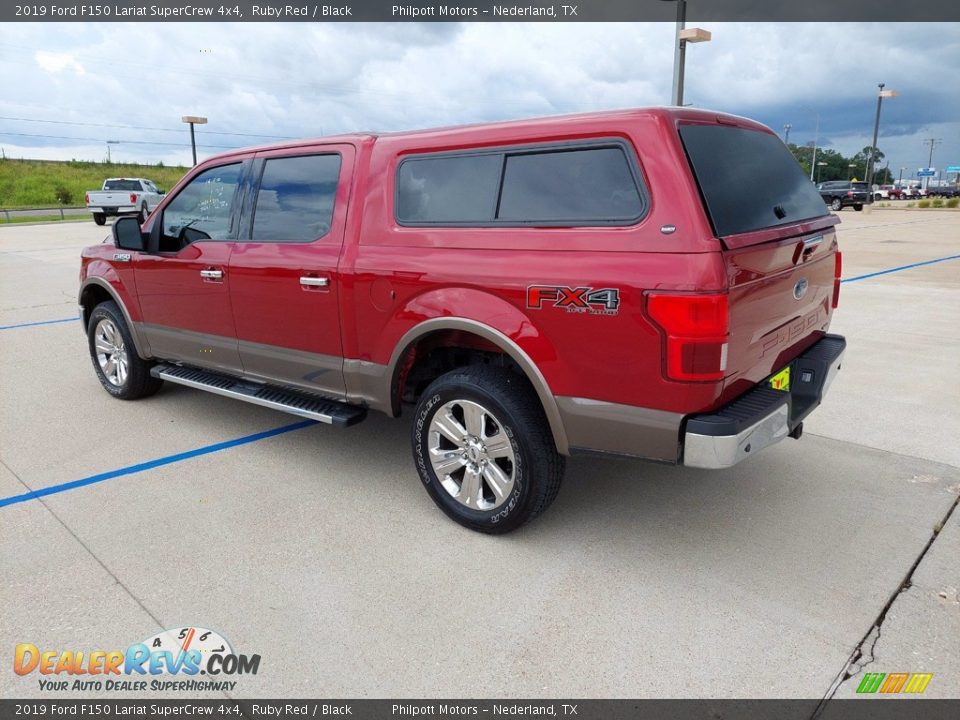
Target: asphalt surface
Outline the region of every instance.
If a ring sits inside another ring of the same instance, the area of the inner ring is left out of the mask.
[[[960,257],[865,278],[859,276],[960,254],[960,212],[874,210],[840,213],[845,282],[833,330],[848,336],[848,357],[823,406],[809,418],[801,441],[788,440],[727,471],[709,472],[622,460],[572,459],[558,500],[540,520],[509,536],[494,538],[468,532],[445,518],[420,487],[409,450],[409,420],[377,416],[347,431],[317,425],[291,430],[298,418],[169,384],[149,401],[114,401],[98,386],[75,315],[79,249],[107,235],[92,223],[0,228],[0,627],[2,697],[77,697],[39,690],[38,674],[14,675],[9,656],[20,642],[58,650],[124,649],[166,628],[197,626],[218,630],[240,653],[261,655],[259,673],[237,677],[233,697],[821,697],[853,695],[863,672],[933,672],[926,696],[960,697],[960,511],[948,518],[960,492],[960,383]],[[43,498],[18,501],[18,495],[52,488]],[[261,440],[249,436],[277,427],[288,430]],[[210,445],[242,439],[214,452]]]

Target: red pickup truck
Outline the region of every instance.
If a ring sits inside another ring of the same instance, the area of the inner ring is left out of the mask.
[[[818,405],[841,364],[845,340],[827,332],[839,294],[840,262],[833,214],[772,130],[744,118],[699,110],[659,107],[402,133],[345,135],[242,150],[210,158],[186,174],[142,227],[132,217],[116,220],[111,238],[82,252],[79,304],[95,372],[106,391],[123,400],[149,396],[166,380],[344,427],[362,419],[369,408],[394,416],[412,410],[412,446],[415,468],[433,500],[455,521],[482,532],[505,533],[542,512],[558,493],[566,456],[581,452],[621,454],[701,468],[727,468],[788,436],[800,437],[803,419]]]

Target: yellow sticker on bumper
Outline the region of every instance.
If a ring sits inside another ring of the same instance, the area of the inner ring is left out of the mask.
[[[787,392],[790,390],[790,367],[788,366],[772,377],[769,381],[770,387],[776,390]]]

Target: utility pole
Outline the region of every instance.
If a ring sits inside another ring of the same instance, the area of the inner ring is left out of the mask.
[[[933,154],[935,146],[942,143],[942,139],[934,138],[924,139],[923,144],[930,146],[927,168],[928,170],[933,167],[932,162]],[[922,186],[926,189],[929,185],[930,177],[924,177]]]
[[[785,135],[784,140],[785,145],[789,145],[789,135],[793,125],[787,122],[784,126]]]
[[[930,146],[927,169],[932,167],[932,161],[933,153],[935,145],[938,145],[942,143],[942,139],[932,138],[923,140],[923,144]]]

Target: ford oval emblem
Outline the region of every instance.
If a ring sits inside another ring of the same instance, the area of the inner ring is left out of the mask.
[[[793,290],[793,295],[796,300],[802,299],[805,295],[807,291],[808,287],[808,281],[804,278],[800,278],[796,283]]]

